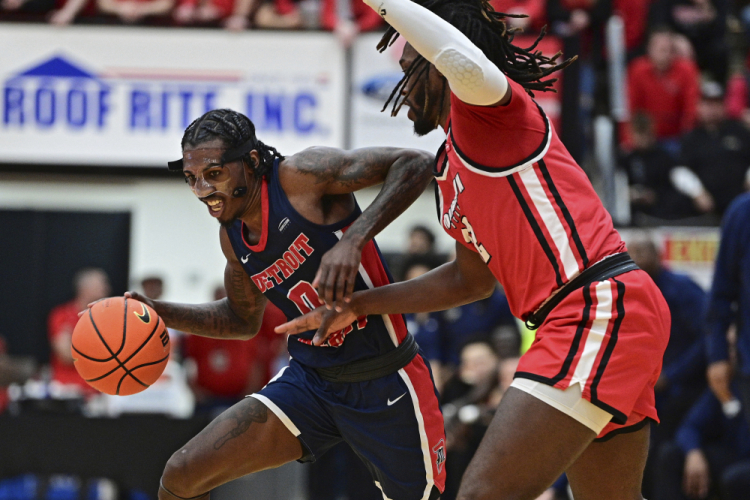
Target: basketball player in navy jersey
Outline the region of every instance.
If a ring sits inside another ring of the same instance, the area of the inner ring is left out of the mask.
[[[392,282],[373,237],[419,197],[431,179],[432,156],[423,152],[392,148],[370,148],[352,151],[315,147],[286,158],[257,139],[250,119],[231,110],[213,110],[189,125],[182,140],[183,159],[170,163],[170,169],[181,171],[193,192],[220,224],[220,243],[227,260],[225,272],[226,299],[201,305],[185,305],[151,300],[132,291],[125,295],[151,305],[170,328],[198,335],[226,339],[251,339],[259,329],[266,301],[271,300],[290,320],[322,305],[312,284],[325,254],[334,247],[326,267],[343,289],[363,290]],[[290,365],[279,373],[266,387],[228,409],[169,459],[163,474],[158,496],[160,500],[209,499],[209,490],[238,477],[293,461],[312,461],[344,439],[363,460],[385,497],[399,500],[438,499],[445,483],[443,423],[429,367],[406,328],[402,315],[361,316],[317,346],[312,343],[313,332],[289,338]],[[361,213],[352,192],[383,182],[383,187],[373,203]]]

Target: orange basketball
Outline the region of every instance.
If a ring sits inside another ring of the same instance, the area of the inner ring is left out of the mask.
[[[152,308],[138,301],[121,297],[112,297],[97,302],[81,316],[72,334],[72,355],[77,371],[88,384],[100,391],[112,395],[130,395],[143,391],[156,381],[165,369],[170,353],[169,336],[164,323]]]

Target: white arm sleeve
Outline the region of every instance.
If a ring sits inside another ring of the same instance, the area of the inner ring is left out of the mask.
[[[435,14],[410,0],[363,0],[377,12],[426,59],[432,63],[447,79],[453,93],[461,100],[469,104],[484,106],[495,104],[505,96],[508,89],[508,80],[497,66],[490,61],[478,47],[456,28]]]
[[[705,190],[704,186],[696,174],[687,167],[683,166],[674,167],[670,172],[670,178],[673,185],[677,191],[689,197],[694,198],[702,194]]]

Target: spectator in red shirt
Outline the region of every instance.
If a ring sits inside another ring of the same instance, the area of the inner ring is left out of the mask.
[[[695,123],[697,103],[699,98],[699,73],[694,62],[675,56],[673,33],[664,29],[659,29],[652,32],[648,42],[647,55],[634,59],[628,67],[628,82],[631,114],[641,112],[649,115],[654,119],[656,136],[660,143],[675,156],[679,150],[679,137],[693,128]]]
[[[282,311],[269,302],[266,306],[261,326],[257,335],[250,341],[229,340],[187,335],[184,340],[184,356],[188,364],[192,363],[195,368],[195,377],[191,384],[199,407],[209,411],[232,405],[246,395],[261,389],[272,377],[275,366],[275,362],[285,345],[285,338],[275,333],[273,328],[287,321]],[[222,286],[215,292],[215,299],[219,300],[226,295]]]
[[[74,366],[71,352],[72,338],[72,332],[78,320],[78,313],[86,309],[87,304],[105,297],[111,292],[108,277],[102,269],[94,268],[84,268],[76,273],[73,282],[76,293],[75,298],[71,301],[53,308],[48,318],[48,330],[51,352],[50,362],[52,373],[52,380],[65,384],[78,385],[87,395],[95,391],[80,376]]]

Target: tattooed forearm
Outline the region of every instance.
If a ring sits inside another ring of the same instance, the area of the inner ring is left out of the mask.
[[[259,331],[265,307],[266,299],[254,284],[239,263],[228,261],[225,271],[224,280],[227,298],[210,303],[193,305],[154,301],[154,308],[169,327],[185,332],[207,337],[229,339],[250,339]]]
[[[214,425],[220,425],[224,421],[232,421],[233,427],[225,434],[215,441],[213,447],[217,450],[223,447],[229,441],[241,435],[248,430],[252,423],[265,423],[267,420],[267,407],[255,398],[249,397],[225,412],[215,421]]]
[[[180,304],[165,302],[155,302],[155,310],[164,320],[168,327],[185,332],[208,337],[246,339],[256,335],[261,321],[248,321],[255,318],[243,319],[236,314],[229,305],[228,298],[209,303],[193,305],[189,304]]]
[[[235,313],[246,320],[251,321],[256,316],[259,308],[262,314],[265,301],[264,297],[256,287],[249,282],[248,275],[244,270],[232,268],[228,268],[225,274],[225,286]]]

